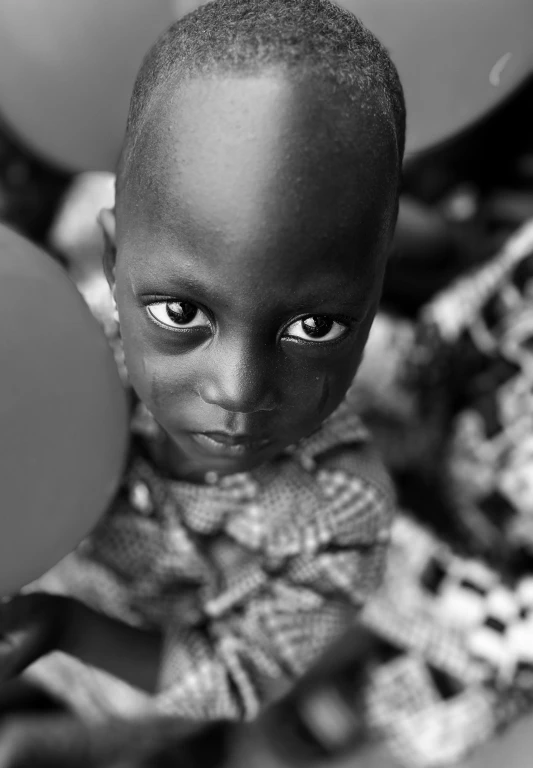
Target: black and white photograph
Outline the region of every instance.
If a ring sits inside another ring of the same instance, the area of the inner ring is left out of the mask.
[[[533,731],[533,0],[0,0],[0,768],[532,768]]]

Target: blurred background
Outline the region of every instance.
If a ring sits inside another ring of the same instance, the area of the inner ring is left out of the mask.
[[[533,5],[530,0],[432,0],[345,0],[341,4],[358,14],[389,48],[404,81],[410,121],[400,214],[383,296],[383,308],[393,315],[412,322],[429,300],[461,275],[491,259],[519,227],[533,217]],[[202,3],[191,0],[0,0],[0,220],[48,250],[70,273],[98,317],[110,309],[100,264],[102,243],[95,216],[101,207],[113,205],[113,173],[134,75],[147,48],[168,23]],[[357,626],[296,691],[257,722],[233,735],[228,764],[269,768],[304,765],[380,768],[397,765],[396,759],[361,725],[359,693],[373,639]],[[531,740],[530,725],[526,720],[461,763],[464,768],[530,765]],[[402,504],[422,508],[430,490],[402,475],[398,480]]]

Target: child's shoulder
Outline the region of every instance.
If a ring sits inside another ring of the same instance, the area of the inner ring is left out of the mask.
[[[320,430],[305,441],[300,449],[300,455],[312,458],[320,472],[339,472],[361,484],[374,487],[382,494],[390,498],[394,496],[392,482],[370,432],[359,414],[359,401],[356,387],[352,386],[340,407],[325,421]]]

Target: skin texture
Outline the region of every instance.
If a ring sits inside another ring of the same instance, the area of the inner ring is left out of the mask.
[[[398,162],[392,130],[379,107],[354,107],[346,116],[346,103],[328,85],[275,72],[244,76],[198,76],[175,86],[156,101],[138,141],[117,199],[116,220],[109,210],[100,216],[107,242],[106,270],[116,298],[127,365],[133,387],[169,436],[169,468],[178,477],[201,481],[209,471],[225,474],[250,470],[317,429],[342,401],[359,365],[380,295],[385,259],[395,223]],[[177,325],[175,313],[170,320],[165,304],[193,321],[188,325]],[[224,433],[222,445],[196,435],[207,432]],[[320,323],[324,340],[307,334]]]
[[[391,123],[378,105],[355,106],[347,115],[346,103],[329,87],[303,76],[294,81],[277,72],[256,76],[195,78],[161,95],[154,105],[118,191],[116,211],[100,214],[106,242],[106,271],[116,297],[131,384],[168,434],[165,455],[168,469],[174,476],[202,482],[207,472],[228,474],[253,468],[314,431],[341,402],[357,370],[379,300],[385,261],[395,222],[399,162]],[[56,596],[48,596],[61,615],[62,635],[54,645],[147,691],[155,691],[160,654],[160,637],[122,625],[74,601],[66,607]],[[59,764],[61,750],[78,764],[95,764],[108,747],[98,733],[90,743],[99,745],[91,763],[87,729],[68,717],[60,720],[6,724],[2,733],[3,763],[15,766],[29,754],[28,763]],[[28,634],[22,644],[7,638],[0,650],[0,679],[7,679],[38,655],[32,627],[39,611],[17,623]],[[138,728],[126,737],[117,734],[117,748],[128,742],[139,752],[144,731]],[[171,321],[165,304],[193,320],[190,328]],[[221,442],[194,437],[206,430],[226,433]],[[327,341],[305,334],[318,325]],[[44,746],[54,740],[50,763]]]

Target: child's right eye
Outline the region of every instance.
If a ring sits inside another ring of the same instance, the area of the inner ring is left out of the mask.
[[[161,301],[150,304],[146,307],[149,315],[153,321],[167,329],[178,330],[187,330],[192,328],[205,327],[210,327],[210,322],[205,313],[196,306],[188,302],[176,301]]]

